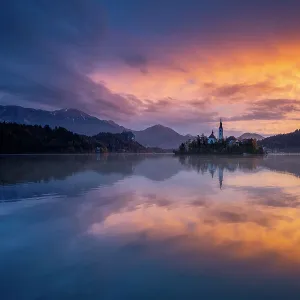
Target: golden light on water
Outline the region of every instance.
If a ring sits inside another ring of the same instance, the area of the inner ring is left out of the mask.
[[[220,255],[240,260],[255,259],[267,255],[273,257],[276,263],[300,263],[300,210],[298,206],[300,199],[300,179],[290,174],[274,173],[263,170],[256,173],[244,174],[238,173],[229,174],[224,172],[226,183],[224,190],[214,190],[212,194],[207,193],[199,194],[193,197],[188,193],[185,197],[183,192],[175,187],[167,191],[169,196],[166,200],[163,191],[160,196],[165,200],[163,204],[151,203],[148,198],[147,193],[136,193],[132,195],[133,208],[109,215],[103,222],[92,224],[88,232],[93,235],[98,235],[122,237],[145,233],[147,238],[152,241],[167,241],[172,238],[177,241],[176,248],[188,250],[196,255],[204,249],[208,249],[219,252]]]

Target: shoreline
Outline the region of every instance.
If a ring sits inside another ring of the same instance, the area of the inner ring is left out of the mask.
[[[174,155],[177,156],[236,156],[241,157],[258,156],[266,156],[270,153],[184,153],[174,152]]]

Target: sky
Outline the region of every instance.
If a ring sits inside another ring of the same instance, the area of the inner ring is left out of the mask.
[[[0,17],[0,104],[46,109],[75,108],[103,119],[110,119],[128,128],[143,129],[156,123],[168,126],[183,134],[207,134],[218,127],[218,122],[222,117],[225,136],[247,132],[254,132],[266,135],[289,132],[300,128],[300,0],[290,0],[117,0],[2,0],[1,4]]]

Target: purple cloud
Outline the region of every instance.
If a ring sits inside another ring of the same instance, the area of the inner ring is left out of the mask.
[[[252,104],[248,110],[248,113],[233,117],[224,119],[224,120],[229,121],[235,121],[256,120],[280,120],[286,118],[286,114],[292,112],[296,111],[300,111],[300,101],[293,99],[267,99],[265,100],[257,101]]]

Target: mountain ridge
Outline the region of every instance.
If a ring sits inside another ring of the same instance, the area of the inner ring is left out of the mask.
[[[300,129],[298,129],[293,132],[288,133],[284,134],[280,134],[268,137],[259,142],[266,147],[272,149],[277,149],[285,151],[294,151],[298,152],[300,149]]]
[[[177,148],[182,143],[189,139],[190,135],[182,135],[170,128],[160,124],[157,124],[142,130],[132,130],[118,124],[111,120],[102,120],[96,117],[90,115],[80,110],[72,108],[68,108],[51,111],[31,108],[25,108],[20,106],[10,105],[4,106],[0,104],[0,122],[12,122],[29,125],[48,125],[52,128],[58,126],[63,127],[75,133],[91,136],[97,135],[102,132],[116,133],[120,133],[126,130],[132,131],[135,135],[138,142],[147,147],[157,147],[167,149]]]
[[[246,132],[247,133],[243,133],[241,136],[240,135],[238,139],[242,140],[243,139],[249,139],[253,138],[251,139],[261,140],[265,138],[265,137],[261,135],[256,133],[252,133]]]
[[[183,142],[187,141],[191,137],[188,135],[182,135],[177,132],[171,128],[165,126],[160,124],[156,124],[143,130],[137,131],[133,131],[136,137],[136,140],[140,142],[142,145],[150,147],[157,147],[165,149],[173,149],[177,148]]]

